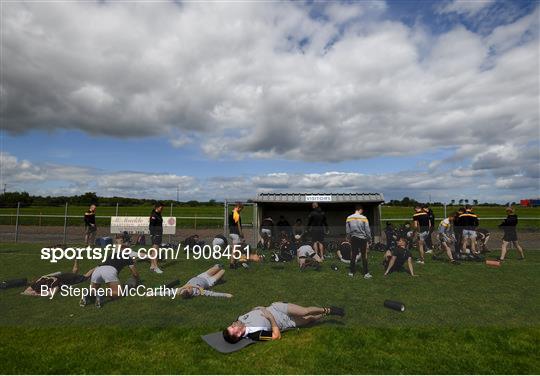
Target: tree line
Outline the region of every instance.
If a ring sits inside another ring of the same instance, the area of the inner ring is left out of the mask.
[[[21,207],[38,206],[63,206],[66,202],[70,205],[79,206],[83,206],[93,204],[104,206],[114,206],[118,203],[121,206],[135,206],[152,205],[156,203],[156,200],[150,199],[143,199],[123,197],[100,197],[94,192],[87,192],[81,195],[65,196],[37,196],[31,195],[27,192],[7,192],[0,195],[0,207],[17,207],[17,203],[20,203]],[[194,200],[183,202],[179,202],[172,200],[163,200],[159,201],[166,206],[173,204],[176,206],[211,206],[222,205],[222,203],[212,200],[201,202]]]
[[[7,192],[0,195],[0,207],[16,207],[18,202],[24,207],[33,206],[63,206],[66,202],[70,205],[81,206],[93,204],[104,206],[115,206],[117,203],[122,206],[134,206],[153,205],[157,201],[150,199],[143,199],[123,197],[100,197],[94,192],[87,192],[81,195],[65,196],[35,196],[25,192]],[[163,200],[162,203],[166,206],[172,204],[176,206],[218,206],[224,204],[215,200],[204,201],[202,202],[194,200],[183,202],[179,202],[172,200]],[[479,203],[477,199],[472,200],[466,199],[453,199],[446,205],[457,205],[461,206],[469,204],[476,206],[501,206],[500,204],[494,203]],[[385,203],[385,205],[392,206],[397,206],[412,207],[420,203],[413,198],[405,197],[401,200],[391,200]],[[444,204],[440,202],[434,202],[429,205],[436,206],[443,206]],[[514,201],[513,203],[505,203],[506,206],[515,205]]]

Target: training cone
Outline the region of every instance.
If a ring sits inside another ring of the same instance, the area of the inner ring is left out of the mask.
[[[395,301],[389,300],[385,300],[384,302],[384,306],[387,308],[394,310],[403,312],[405,309],[405,307],[403,303]]]
[[[497,260],[486,260],[485,262],[487,266],[499,268],[501,266],[501,262]]]

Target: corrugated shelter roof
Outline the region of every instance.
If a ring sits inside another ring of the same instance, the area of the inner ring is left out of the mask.
[[[259,203],[267,202],[272,203],[293,203],[316,202],[347,203],[380,203],[384,202],[383,194],[379,193],[260,193],[251,201]]]

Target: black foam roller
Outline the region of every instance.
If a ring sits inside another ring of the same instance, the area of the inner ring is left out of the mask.
[[[0,288],[3,289],[11,288],[16,287],[26,286],[27,284],[27,278],[21,278],[19,279],[15,279],[3,281],[0,284]]]
[[[384,306],[390,309],[403,312],[405,309],[405,307],[403,303],[396,301],[389,300],[385,300],[384,302]]]
[[[174,280],[165,285],[165,287],[170,288],[172,288],[180,284],[180,280],[179,279],[175,279],[177,280]]]

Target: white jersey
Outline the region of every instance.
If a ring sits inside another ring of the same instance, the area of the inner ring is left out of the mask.
[[[300,257],[311,257],[315,255],[315,251],[313,249],[310,245],[303,245],[297,249],[297,256]]]
[[[440,222],[438,229],[438,233],[441,234],[446,235],[448,236],[452,234],[452,230],[450,221],[447,217]]]

